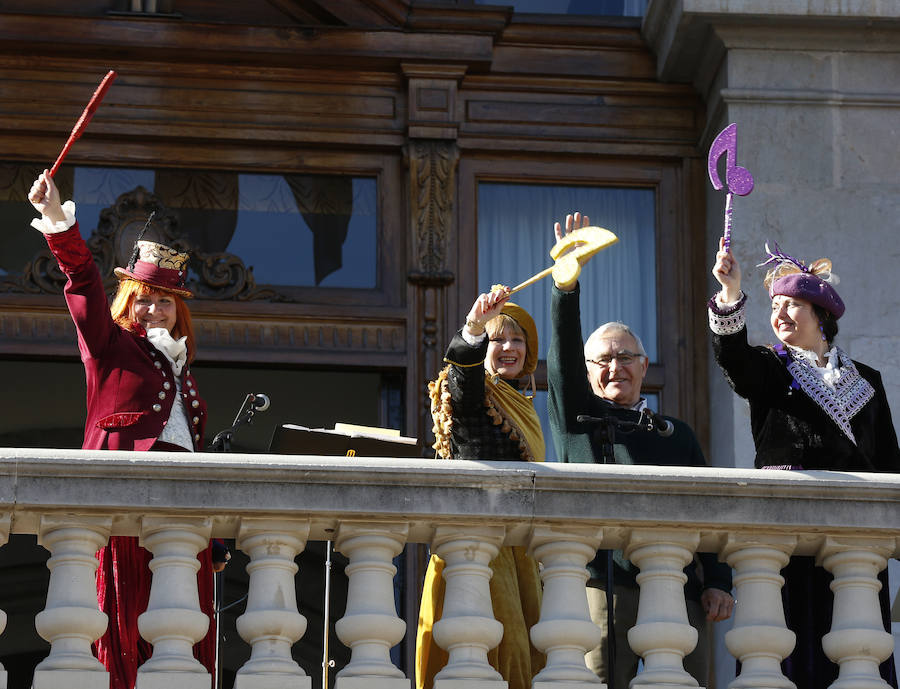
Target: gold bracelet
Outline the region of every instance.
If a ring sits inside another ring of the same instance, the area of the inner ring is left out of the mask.
[[[474,334],[479,335],[485,331],[485,325],[469,319],[468,318],[465,324],[466,328]]]

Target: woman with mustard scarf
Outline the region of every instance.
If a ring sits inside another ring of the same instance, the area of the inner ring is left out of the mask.
[[[444,360],[447,365],[429,386],[437,457],[448,459],[544,461],[545,448],[539,420],[533,406],[534,377],[538,354],[538,343],[535,322],[525,310],[510,302],[507,289],[501,287],[478,297],[468,314],[465,326],[455,335],[449,346]],[[489,652],[488,660],[508,683],[510,689],[529,689],[534,675],[544,667],[545,658],[530,643],[529,630],[540,618],[541,584],[537,562],[520,546],[502,547],[491,565],[490,593],[495,618],[503,624],[504,632],[500,644]],[[444,595],[443,560],[433,554],[427,570],[419,618],[416,648],[416,689],[432,689],[435,675],[447,662],[448,654],[434,643],[431,626],[441,617]],[[530,375],[532,395],[523,395],[518,388],[519,379]]]

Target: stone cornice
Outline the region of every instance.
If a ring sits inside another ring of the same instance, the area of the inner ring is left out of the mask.
[[[700,83],[704,74],[715,70],[724,54],[721,45],[728,49],[739,47],[761,49],[832,50],[839,44],[842,50],[881,51],[895,52],[900,31],[900,3],[883,2],[865,3],[841,3],[840,8],[824,0],[813,0],[803,3],[771,2],[764,0],[651,0],[642,27],[643,35],[657,57],[657,74],[661,80]]]

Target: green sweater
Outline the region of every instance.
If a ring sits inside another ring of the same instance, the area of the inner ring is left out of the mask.
[[[588,380],[581,333],[579,286],[571,292],[564,292],[553,286],[551,305],[552,332],[547,359],[549,392],[548,401],[550,425],[558,459],[562,462],[587,463],[603,463],[601,445],[596,436],[596,426],[576,421],[579,414],[600,417],[610,415],[635,419],[638,415],[630,410],[624,410],[595,395]],[[615,463],[672,466],[705,466],[706,462],[696,437],[688,425],[677,419],[665,416],[674,426],[674,434],[665,438],[656,433],[640,432],[623,433],[616,431],[613,441]],[[701,584],[694,567],[687,567],[686,596],[697,601],[703,588],[714,587],[730,592],[732,585],[730,568],[711,554],[700,554],[706,582]],[[614,553],[614,580],[617,585],[636,587],[637,568],[628,561],[620,551]],[[588,566],[592,578],[604,580],[606,567],[606,551],[598,551],[597,556]]]

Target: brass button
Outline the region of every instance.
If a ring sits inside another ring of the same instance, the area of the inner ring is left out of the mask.
[[[158,412],[160,412],[162,408],[160,404],[157,403],[157,404],[152,405],[152,407],[153,411]]]
[[[191,402],[191,406],[194,408],[200,407],[199,406],[199,401],[195,399]]]
[[[197,425],[199,422],[199,417],[196,416],[192,418],[193,424]]]
[[[166,398],[166,394],[164,391],[160,391],[158,394],[158,396],[160,400],[164,400]]]
[[[194,437],[194,442],[199,442],[200,439],[200,435],[199,434],[195,434]]]
[[[159,369],[163,368],[162,367],[162,365],[160,361],[154,361],[154,366]]]
[[[193,397],[195,397],[197,394],[196,390],[192,389],[189,392],[189,394]]]
[[[168,390],[172,387],[171,386],[170,382],[166,381],[163,384],[163,385],[164,390]]]

